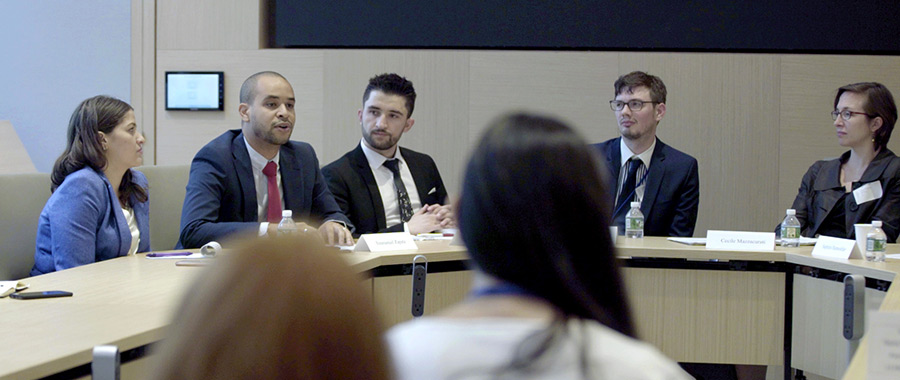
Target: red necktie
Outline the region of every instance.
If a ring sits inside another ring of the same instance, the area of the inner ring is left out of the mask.
[[[261,172],[267,177],[268,191],[268,205],[267,218],[269,223],[279,223],[282,216],[281,199],[277,183],[277,164],[272,161],[269,161]]]

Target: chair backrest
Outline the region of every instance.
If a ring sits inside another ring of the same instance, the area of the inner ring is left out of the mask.
[[[190,170],[190,165],[177,165],[175,166],[145,166],[136,168],[147,176],[149,186],[151,250],[172,250],[177,243],[180,233],[180,217]]]
[[[6,174],[0,175],[0,280],[17,280],[28,276],[34,263],[36,233],[40,214],[51,194],[50,187],[50,175],[46,173],[27,173],[25,174]]]
[[[10,121],[6,120],[0,120],[0,173],[4,174],[25,173],[38,173],[28,153]]]

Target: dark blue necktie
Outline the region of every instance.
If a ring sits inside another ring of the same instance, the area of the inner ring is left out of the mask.
[[[638,170],[644,164],[641,160],[635,156],[627,160],[627,165],[628,171],[624,179],[624,182],[619,195],[616,205],[616,209],[620,208],[620,206],[629,202],[634,194],[637,178],[636,178]],[[631,207],[621,207],[621,208],[627,211]]]

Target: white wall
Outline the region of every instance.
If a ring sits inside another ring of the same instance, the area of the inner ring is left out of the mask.
[[[59,0],[1,0],[0,5],[0,121],[10,119],[39,172],[50,172],[53,163],[64,148],[68,119],[74,109],[83,99],[100,94],[110,95],[128,102],[130,97],[131,31],[131,2],[120,0],[97,0],[81,1]]]

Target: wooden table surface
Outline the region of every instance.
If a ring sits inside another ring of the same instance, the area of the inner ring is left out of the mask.
[[[5,327],[0,345],[0,379],[42,377],[91,362],[91,349],[96,345],[115,344],[123,351],[160,340],[172,319],[182,295],[191,286],[191,282],[203,267],[176,267],[176,259],[150,260],[141,255],[124,257],[22,280],[30,285],[30,291],[63,290],[73,292],[73,297],[22,301],[6,298],[0,299],[0,326]],[[619,256],[669,258],[703,261],[712,260],[738,260],[784,262],[849,273],[890,281],[900,272],[900,260],[889,260],[884,263],[872,263],[861,260],[831,260],[811,257],[811,247],[787,248],[777,247],[775,251],[729,251],[707,250],[702,246],[688,246],[652,236],[639,240],[619,237],[617,247]],[[448,241],[418,241],[420,250],[379,254],[365,253],[342,253],[350,266],[359,273],[387,265],[409,264],[416,255],[424,254],[430,262],[463,260],[467,258],[464,246],[450,246]],[[847,379],[863,378],[865,367],[865,340],[845,375]],[[888,292],[880,310],[900,311],[900,287],[894,286]],[[888,253],[900,253],[900,245],[889,245]]]

